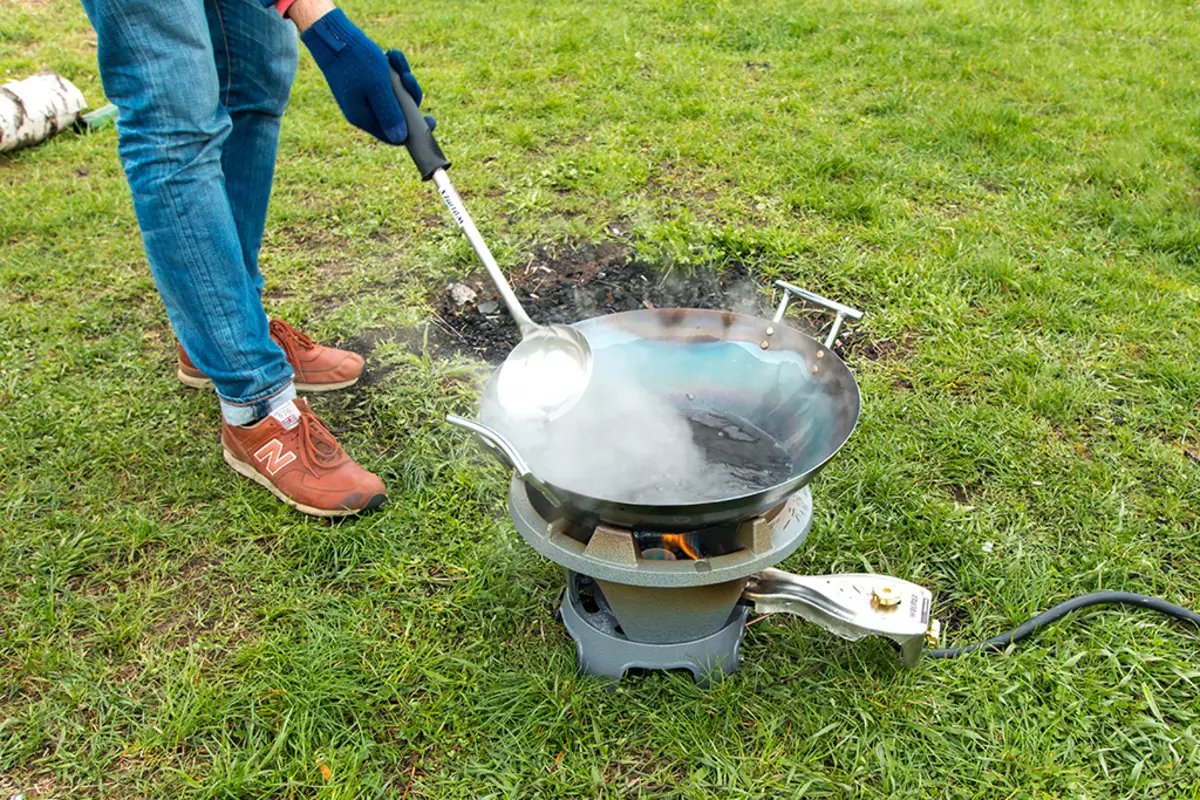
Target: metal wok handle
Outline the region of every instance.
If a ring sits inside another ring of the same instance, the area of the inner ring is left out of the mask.
[[[845,305],[808,291],[778,279],[774,284],[784,290],[782,299],[772,320],[777,323],[781,322],[793,295],[798,296],[823,307],[836,313],[836,317],[832,327],[824,342],[825,347],[831,347],[837,336],[846,316],[856,321],[862,319],[864,312]]]
[[[523,481],[538,491],[556,508],[561,506],[561,502],[544,482],[533,473],[527,463],[513,445],[500,433],[476,421],[450,413],[446,418],[447,422],[472,432],[490,452],[506,466],[516,471]]]

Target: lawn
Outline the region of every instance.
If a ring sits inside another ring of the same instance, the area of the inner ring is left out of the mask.
[[[174,380],[174,342],[146,266],[110,128],[0,158],[0,794],[61,797],[527,797],[1200,798],[1200,636],[1161,617],[1119,609],[1086,611],[1002,657],[979,656],[903,669],[885,642],[846,643],[794,618],[771,617],[749,629],[738,675],[708,690],[675,673],[633,677],[614,692],[576,672],[573,646],[552,617],[562,576],[521,541],[505,515],[505,477],[441,417],[473,406],[479,363],[418,346],[437,297],[476,268],[470,248],[402,151],[375,144],[345,125],[306,53],[283,130],[277,187],[263,254],[268,306],[319,338],[369,348],[372,380],[313,403],[352,453],[389,483],[391,504],[361,521],[331,526],[297,515],[221,462],[216,399]],[[404,49],[423,85],[458,187],[504,266],[517,269],[543,250],[615,241],[673,276],[744,265],[764,287],[778,276],[864,308],[863,346],[847,356],[864,392],[864,417],[848,446],[814,484],[816,516],[809,542],[782,566],[795,572],[882,571],[931,586],[951,643],[981,640],[1079,592],[1124,588],[1200,609],[1200,19],[1194,2],[1115,2],[587,0],[410,3],[346,0],[347,12],[378,40]],[[0,72],[5,80],[54,67],[101,104],[93,34],[70,0],[14,0],[0,11]]]

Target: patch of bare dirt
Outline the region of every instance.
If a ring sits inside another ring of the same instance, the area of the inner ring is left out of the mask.
[[[970,505],[975,497],[979,494],[979,488],[960,484],[946,484],[942,488],[950,494],[957,503],[964,505]]]
[[[51,798],[64,798],[68,796],[51,772],[37,775],[23,776],[16,774],[0,775],[0,796],[7,798],[23,794],[26,800],[47,800]]]
[[[933,605],[934,610],[933,617],[941,621],[943,636],[966,627],[972,616],[968,608],[957,604],[952,601],[949,594],[945,592],[936,592]],[[944,637],[940,647],[948,647],[952,646]]]
[[[739,265],[719,271],[711,268],[666,272],[636,257],[632,248],[623,242],[575,243],[541,246],[528,256],[525,267],[509,271],[510,282],[529,315],[540,323],[571,323],[587,318],[645,308],[714,308],[770,318],[773,303],[748,268]],[[436,358],[464,355],[494,364],[500,363],[520,340],[519,332],[487,276],[479,272],[458,283],[440,287],[429,300],[434,312],[428,322],[420,326],[371,329],[340,345],[367,358],[367,370],[357,388],[368,394],[398,368],[377,365],[370,355],[383,344],[396,344],[415,354]],[[866,332],[847,325],[832,349],[849,360],[889,363],[905,360],[915,348],[915,337],[906,335],[893,340],[877,340]],[[793,303],[786,324],[822,342],[832,320],[828,313]]]
[[[876,363],[893,363],[906,360],[911,356],[916,347],[916,338],[906,334],[897,339],[879,339],[872,336],[865,330],[855,327],[840,333],[838,339],[839,347],[835,348],[846,360],[861,360]]]

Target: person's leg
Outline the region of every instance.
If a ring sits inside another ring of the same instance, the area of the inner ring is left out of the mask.
[[[258,258],[273,179],[281,118],[286,108],[297,67],[298,47],[295,26],[256,0],[205,0],[205,9],[217,67],[220,101],[232,121],[232,128],[222,147],[221,159],[225,176],[225,188],[241,244],[243,261],[257,291],[261,294],[263,283],[258,267]]]
[[[254,422],[293,397],[292,372],[280,347],[270,339],[267,318],[246,261],[233,208],[226,193],[221,158],[234,125],[220,100],[220,87],[203,0],[82,0],[98,36],[98,56],[103,84],[109,100],[118,106],[119,154],[128,178],[148,260],[172,326],[191,360],[214,382],[228,423],[238,425]]]

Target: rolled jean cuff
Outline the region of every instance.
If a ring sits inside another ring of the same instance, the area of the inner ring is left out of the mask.
[[[276,409],[295,399],[297,395],[293,382],[289,382],[284,388],[260,400],[245,404],[232,404],[223,399],[219,399],[222,414],[227,424],[243,426],[250,425],[264,418]]]

